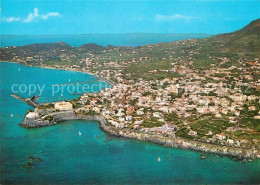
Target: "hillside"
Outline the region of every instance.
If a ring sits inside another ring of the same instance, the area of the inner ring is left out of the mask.
[[[124,75],[135,79],[139,78],[152,79],[179,76],[181,74],[171,73],[162,70],[172,69],[172,65],[187,65],[192,69],[204,70],[210,68],[228,67],[233,65],[240,66],[238,59],[244,62],[252,60],[260,56],[260,18],[252,22],[240,30],[230,33],[218,35],[203,39],[193,39],[164,43],[155,44],[137,47],[125,47],[109,46],[105,47],[94,44],[86,44],[79,47],[73,47],[63,42],[44,44],[35,44],[17,47],[9,47],[1,48],[0,60],[8,61],[21,62],[29,65],[40,66],[45,66],[68,67],[72,65],[77,66],[83,70],[88,70],[92,72],[109,69],[114,70],[122,70]],[[151,74],[151,70],[160,70],[155,74]]]
[[[232,52],[236,52],[242,54],[246,52],[256,53],[260,54],[260,19],[253,21],[249,24],[240,30],[230,33],[217,35],[210,38],[209,41],[213,42],[218,43],[218,45],[223,47],[222,51]]]

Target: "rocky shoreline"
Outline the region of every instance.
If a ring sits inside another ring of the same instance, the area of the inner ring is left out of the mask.
[[[109,125],[104,117],[100,115],[95,115],[91,116],[87,115],[77,114],[73,111],[65,111],[57,112],[52,114],[53,120],[51,121],[40,121],[32,119],[25,117],[22,123],[18,125],[27,128],[34,128],[48,126],[57,124],[63,121],[74,120],[94,120],[100,122],[100,128],[105,131],[112,135],[117,136],[145,141],[167,146],[167,147],[180,148],[192,150],[200,152],[204,152],[226,156],[233,157],[241,160],[244,159],[255,159],[260,158],[260,154],[258,150],[250,149],[238,148],[227,146],[223,146],[207,143],[180,138],[161,135],[153,133],[140,132],[132,130],[126,129],[118,129],[114,127]]]

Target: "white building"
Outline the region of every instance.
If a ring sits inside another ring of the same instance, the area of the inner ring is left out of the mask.
[[[216,138],[220,140],[222,140],[226,139],[226,136],[224,134],[220,133],[221,134],[216,134]]]
[[[235,143],[234,142],[232,139],[227,139],[227,143],[231,145]]]
[[[28,118],[35,119],[39,117],[39,116],[38,112],[30,112],[25,116]]]
[[[72,110],[73,107],[71,103],[69,102],[61,101],[63,102],[59,102],[55,103],[55,109],[58,110],[62,111],[67,110]]]

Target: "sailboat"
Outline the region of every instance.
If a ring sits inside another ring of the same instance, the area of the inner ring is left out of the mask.
[[[158,162],[162,161],[161,160],[159,156],[158,158]]]
[[[79,130],[79,136],[81,136],[81,132]]]

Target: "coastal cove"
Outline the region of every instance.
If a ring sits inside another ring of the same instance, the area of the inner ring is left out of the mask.
[[[28,106],[10,97],[10,84],[15,83],[27,81],[36,83],[42,81],[49,82],[50,84],[59,83],[66,83],[69,77],[72,81],[90,79],[94,78],[90,75],[68,71],[44,69],[40,68],[32,68],[18,64],[1,63],[1,83],[1,126],[1,178],[3,182],[18,183],[25,182],[30,183],[57,183],[61,181],[68,183],[90,183],[95,182],[106,183],[177,183],[259,183],[259,159],[245,164],[231,160],[225,157],[222,158],[216,155],[209,155],[208,159],[204,160],[200,160],[200,153],[186,150],[169,148],[141,141],[119,138],[108,135],[99,129],[96,121],[87,121],[71,120],[51,127],[47,127],[36,129],[23,129],[16,124],[21,122]],[[20,166],[26,162],[27,155],[40,156],[44,161],[38,163],[31,169],[25,169]],[[39,80],[36,76],[32,81],[32,76],[36,74],[39,75]],[[67,95],[68,100],[74,98],[74,96]],[[157,161],[158,155],[162,159],[161,163]],[[82,136],[79,138],[78,131],[82,131]],[[50,172],[42,176],[44,170]],[[22,72],[17,80],[15,76]],[[35,70],[35,74],[27,72]],[[54,174],[58,175],[55,180],[53,174]],[[12,113],[14,118],[9,118]],[[48,93],[42,96],[48,97]],[[40,75],[45,73],[44,77]],[[21,67],[21,71],[17,70]]]
[[[73,111],[66,111],[56,112],[49,114],[53,117],[53,121],[43,122],[38,122],[37,120],[28,118],[26,117],[20,125],[25,128],[36,128],[49,126],[57,124],[60,122],[74,120],[87,120],[98,121],[100,124],[100,128],[105,131],[112,135],[117,136],[145,141],[146,141],[166,146],[175,148],[179,148],[192,150],[200,152],[204,152],[222,155],[232,157],[239,159],[245,159],[247,158],[252,159],[256,159],[259,151],[255,150],[246,149],[224,146],[216,145],[189,140],[181,138],[175,138],[158,134],[152,133],[139,132],[126,129],[117,129],[108,125],[107,120],[103,116],[99,115],[94,115],[92,116],[77,114]]]

